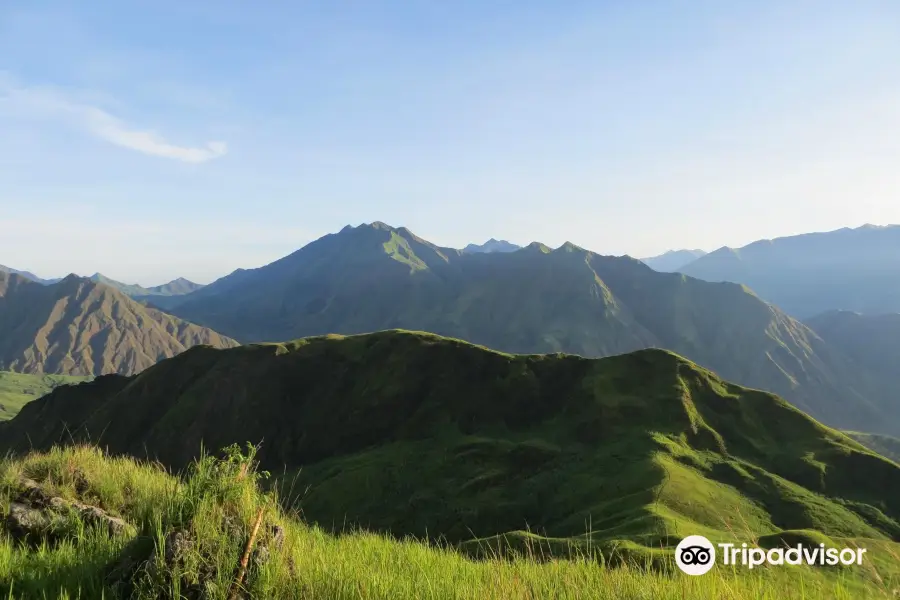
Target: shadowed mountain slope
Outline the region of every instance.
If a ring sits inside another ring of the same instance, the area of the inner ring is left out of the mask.
[[[841,349],[858,364],[876,372],[882,377],[892,380],[896,377],[898,367],[900,367],[900,314],[864,315],[848,311],[830,311],[805,320],[806,324],[828,343]]]
[[[879,227],[867,225],[854,229],[846,228],[830,232],[815,233],[758,241],[738,249],[722,248],[704,256],[679,269],[681,273],[709,281],[730,281],[748,285],[764,299],[777,305],[788,313],[799,318],[806,318],[831,310],[846,310],[869,314],[900,312],[900,233],[900,225]]]
[[[797,529],[834,537],[900,540],[900,468],[838,432],[822,426],[776,396],[732,385],[685,359],[665,351],[647,350],[599,360],[563,355],[513,356],[430,334],[390,331],[350,337],[333,336],[223,350],[199,346],[134,376],[104,376],[89,383],[61,388],[25,407],[15,419],[0,425],[0,451],[21,451],[90,439],[116,453],[155,458],[172,467],[183,467],[205,447],[218,448],[236,442],[263,442],[258,456],[264,469],[296,471],[285,483],[284,494],[297,496],[306,517],[329,528],[357,524],[388,533],[440,536],[458,543],[524,529],[578,540],[587,531],[596,533],[596,541],[623,539],[658,548],[689,532],[720,539],[737,535],[761,536],[773,543]]]
[[[900,433],[900,415],[883,381],[859,370],[858,366],[803,325],[739,285],[710,283],[671,273],[658,273],[634,258],[601,256],[567,243],[554,251],[537,242],[515,252],[468,254],[434,245],[403,229],[375,222],[328,235],[263,268],[237,271],[189,295],[171,312],[246,342],[271,341],[331,333],[352,334],[395,328],[429,331],[466,340],[503,351],[527,353],[566,352],[591,357],[608,356],[656,346],[675,351],[737,383],[778,393],[812,415],[840,428]]]
[[[142,305],[111,287],[72,275],[53,285],[43,285],[14,274],[0,273],[0,369],[29,373],[60,374],[85,376],[112,373],[133,374],[195,345],[207,344],[219,347],[234,347],[238,342],[210,330]]]

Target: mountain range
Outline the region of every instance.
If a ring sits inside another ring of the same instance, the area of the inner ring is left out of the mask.
[[[706,251],[696,249],[694,250],[671,250],[659,256],[639,259],[643,262],[655,270],[662,272],[674,272],[706,254]]]
[[[181,279],[153,289],[121,284],[96,273],[90,281],[71,276],[64,281],[89,281],[99,290],[127,292],[92,305],[101,309],[100,323],[117,321],[112,315],[132,314],[103,332],[90,319],[53,325],[55,341],[45,339],[50,310],[35,302],[34,328],[11,330],[15,316],[7,315],[5,342],[17,348],[0,353],[0,368],[40,372],[91,375],[113,372],[134,373],[199,342],[227,346],[242,342],[272,341],[332,333],[351,334],[397,328],[429,331],[516,353],[568,352],[590,357],[608,356],[651,347],[670,349],[739,384],[775,392],[824,422],[845,429],[892,435],[900,434],[900,410],[894,401],[892,368],[900,354],[900,325],[895,318],[831,311],[800,322],[763,300],[746,286],[701,281],[680,274],[658,272],[630,257],[600,256],[567,242],[555,250],[538,243],[510,251],[491,251],[492,239],[478,252],[439,247],[406,230],[375,222],[328,235],[271,264],[257,269],[239,270],[205,287]],[[178,335],[144,331],[143,323],[163,323]],[[64,295],[53,302],[84,304]],[[868,228],[861,231],[879,234],[887,229]]]
[[[177,296],[196,291],[204,286],[180,277],[167,283],[147,288],[136,284],[126,284],[107,277],[100,273],[96,273],[87,278],[93,281],[113,287],[126,294],[139,300],[157,296]],[[17,274],[39,283],[47,285],[57,283],[64,278],[43,279],[28,271],[23,271],[0,265],[0,273]]]
[[[847,228],[829,232],[814,233],[757,241],[737,249],[723,247],[678,269],[681,273],[709,281],[729,281],[747,285],[763,298],[775,304],[788,313],[799,318],[807,318],[832,310],[845,310],[868,314],[897,313],[900,308],[900,225],[882,226],[866,225],[855,229]]]
[[[604,257],[568,243],[554,250],[539,243],[508,253],[467,253],[431,244],[406,229],[375,222],[327,235],[276,262],[257,269],[239,270],[179,300],[171,313],[244,342],[274,341],[332,333],[351,334],[397,328],[428,331],[465,340],[507,352],[526,353],[568,352],[590,357],[610,356],[653,346],[674,351],[736,383],[777,393],[817,418],[841,428],[897,435],[900,430],[900,413],[890,389],[892,382],[851,358],[837,345],[826,342],[814,330],[764,301],[744,286],[728,283],[710,283],[674,273],[659,273],[632,257]]]
[[[645,350],[600,360],[564,355],[513,356],[430,334],[390,331],[350,337],[330,336],[223,350],[199,346],[149,368],[138,376],[107,375],[76,386],[64,386],[27,405],[14,420],[0,424],[0,452],[48,449],[55,444],[91,440],[111,452],[159,460],[171,468],[183,467],[206,449],[247,442],[261,443],[257,456],[263,469],[279,470],[286,501],[297,500],[305,518],[331,530],[356,525],[377,531],[445,539],[476,551],[501,537],[508,542],[538,533],[551,543],[592,541],[600,546],[626,541],[648,551],[672,544],[687,533],[734,541],[735,534],[775,546],[798,537],[808,543],[855,537],[870,545],[900,540],[900,466],[873,453],[841,433],[824,427],[776,396],[731,384],[693,363],[664,350]]]
[[[20,275],[0,272],[0,369],[29,373],[89,376],[110,373],[136,373],[164,358],[170,357],[194,345],[207,344],[219,347],[235,347],[238,343],[203,327],[197,326],[139,303],[112,287],[84,278],[71,275],[54,284],[41,284]]]

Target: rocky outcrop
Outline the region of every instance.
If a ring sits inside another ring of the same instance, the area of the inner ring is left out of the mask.
[[[111,515],[101,508],[83,503],[76,500],[68,500],[49,493],[33,480],[22,477],[17,486],[17,492],[10,501],[8,511],[1,525],[13,539],[35,544],[44,542],[55,543],[76,533],[80,525],[104,529],[111,536],[123,536],[133,534],[134,528],[122,519]]]

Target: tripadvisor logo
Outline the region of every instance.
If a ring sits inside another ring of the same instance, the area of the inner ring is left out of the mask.
[[[679,568],[684,572],[690,575],[701,575],[706,573],[712,568],[715,563],[715,549],[710,541],[703,536],[693,535],[685,538],[680,542],[676,548],[676,562]]]
[[[755,547],[750,547],[745,542],[739,546],[733,543],[718,543],[718,547],[721,552],[722,564],[745,566],[750,569],[764,565],[799,565],[803,564],[824,566],[847,565],[861,565],[866,548],[828,548],[823,544],[811,547],[800,544],[791,547],[766,549]],[[707,573],[716,562],[716,549],[708,539],[702,536],[692,535],[683,539],[676,548],[676,563],[681,570],[690,575],[701,575]]]

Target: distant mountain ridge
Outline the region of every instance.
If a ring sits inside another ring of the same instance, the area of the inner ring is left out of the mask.
[[[512,252],[520,249],[522,247],[504,240],[497,240],[492,238],[483,244],[479,245],[472,243],[469,244],[461,251],[465,253],[481,253],[504,252]]]
[[[86,278],[96,282],[111,286],[134,298],[143,299],[155,296],[175,296],[187,294],[202,288],[204,284],[198,284],[181,277],[164,284],[150,287],[146,287],[136,284],[126,284],[108,277],[98,272]],[[64,278],[56,278],[44,279],[28,271],[23,271],[0,265],[0,272],[16,274],[46,285],[57,283]]]
[[[900,229],[898,225],[879,226],[866,225],[854,229],[845,228],[829,232],[812,233],[757,241],[738,249],[723,247],[680,268],[678,272],[709,281],[729,281],[747,285],[762,297],[798,318],[807,318],[831,310],[845,310],[868,314],[900,312]]]
[[[896,313],[880,315],[863,315],[849,311],[830,311],[805,320],[805,323],[827,342],[842,349],[844,353],[857,363],[887,379],[895,378],[900,364],[900,314]]]
[[[88,278],[93,281],[111,286],[132,297],[137,298],[156,296],[174,296],[187,294],[202,288],[203,284],[198,284],[181,277],[167,283],[152,287],[146,288],[137,284],[127,284],[108,278],[100,273],[96,273]]]
[[[43,279],[31,272],[14,269],[0,264],[0,273],[17,274],[36,282],[44,284],[49,284],[58,282],[61,278],[51,279]]]
[[[670,250],[661,255],[645,258],[641,258],[640,260],[655,270],[661,272],[674,272],[693,261],[705,255],[705,251],[697,249],[691,250],[684,249],[680,250]]]
[[[208,329],[142,305],[112,287],[73,275],[68,276],[56,284],[44,285],[16,274],[0,273],[0,369],[26,373],[89,376],[110,373],[133,374],[198,344],[208,344],[217,347],[234,347],[237,342]]]
[[[634,258],[601,256],[567,242],[555,250],[536,242],[511,253],[468,253],[431,244],[407,230],[376,222],[331,233],[264,267],[237,271],[189,295],[171,312],[245,342],[273,341],[333,333],[354,334],[394,328],[435,332],[507,352],[526,353],[566,352],[591,357],[609,356],[652,347],[669,349],[740,384],[778,393],[815,417],[840,428],[894,434],[900,433],[900,410],[892,401],[891,382],[872,373],[807,327],[739,285],[706,282],[673,273],[659,273]]]

